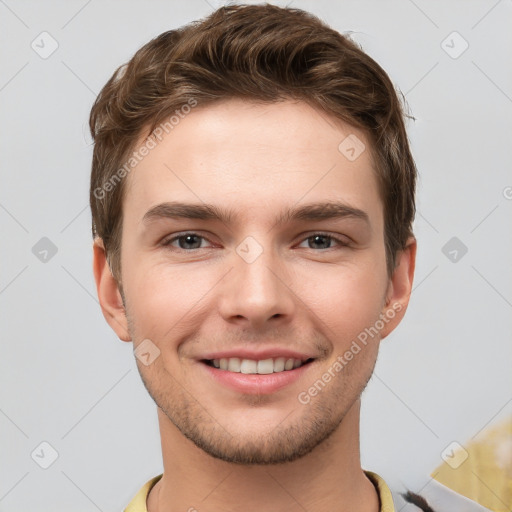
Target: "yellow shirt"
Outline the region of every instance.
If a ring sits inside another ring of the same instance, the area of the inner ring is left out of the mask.
[[[384,480],[378,475],[370,471],[364,471],[366,475],[375,486],[379,496],[380,504],[380,512],[395,512],[391,491]],[[151,488],[158,482],[162,476],[162,473],[145,483],[136,495],[125,509],[124,512],[147,512],[146,501]]]

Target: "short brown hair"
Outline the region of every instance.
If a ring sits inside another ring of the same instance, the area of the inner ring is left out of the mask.
[[[124,180],[114,181],[127,174],[121,171],[141,137],[149,127],[148,134],[173,113],[191,103],[202,105],[233,98],[272,103],[289,99],[303,101],[352,126],[361,129],[368,138],[384,207],[386,262],[389,277],[395,268],[397,252],[404,248],[412,232],[415,209],[416,167],[411,153],[404,123],[405,112],[393,84],[384,70],[352,41],[305,10],[266,5],[232,5],[220,8],[204,19],[161,34],[139,49],[129,62],[119,67],[100,92],[92,108],[89,122],[94,144],[90,192],[93,238],[100,237],[103,241],[111,270],[116,279],[121,284],[121,238]]]

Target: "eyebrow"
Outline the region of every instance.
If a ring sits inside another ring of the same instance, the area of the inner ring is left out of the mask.
[[[145,224],[149,224],[153,221],[164,218],[177,219],[184,218],[188,219],[209,220],[219,221],[226,224],[231,223],[236,216],[236,212],[213,205],[209,204],[201,204],[174,202],[165,202],[150,208],[144,215],[142,221]],[[370,220],[368,214],[362,210],[340,202],[319,202],[291,208],[284,211],[278,218],[276,223],[285,223],[296,220],[309,221],[309,222],[332,219],[351,218],[361,220],[370,226]]]

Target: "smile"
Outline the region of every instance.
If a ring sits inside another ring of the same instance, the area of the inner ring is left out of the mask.
[[[203,360],[205,363],[218,369],[236,373],[265,375],[275,373],[293,370],[311,362],[313,359],[311,358],[304,361],[294,358],[286,358],[282,357],[274,358],[270,358],[262,360],[255,360],[233,357],[231,358],[224,358],[209,360]]]

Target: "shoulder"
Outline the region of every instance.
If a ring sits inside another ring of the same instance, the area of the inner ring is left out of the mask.
[[[427,512],[490,512],[488,509],[473,501],[432,479],[420,492],[416,493],[411,491],[399,492],[395,490],[391,490],[392,493],[395,509],[404,512],[416,512],[420,511]]]
[[[147,498],[150,491],[156,483],[160,480],[163,475],[163,473],[152,478],[144,484],[130,502],[123,512],[147,512]]]
[[[364,472],[374,485],[379,495],[379,499],[381,504],[381,512],[491,512],[490,510],[467,498],[459,494],[447,487],[432,479],[418,493],[408,490],[400,491],[396,489],[390,489],[384,479],[376,473],[365,470]]]

